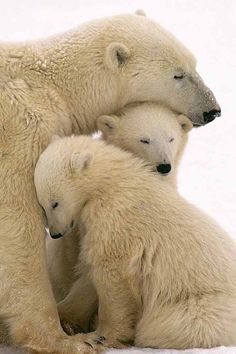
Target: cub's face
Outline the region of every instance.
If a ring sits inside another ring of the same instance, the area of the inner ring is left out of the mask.
[[[121,116],[103,116],[98,119],[98,129],[102,131],[104,139],[108,142],[128,151],[148,161],[156,172],[163,175],[167,175],[174,172],[177,157],[181,154],[187,141],[187,132],[192,128],[192,124],[186,116],[176,114],[169,109],[160,105],[152,103],[145,103],[128,106],[122,111]]]
[[[40,157],[35,169],[34,179],[38,200],[46,215],[49,231],[52,238],[59,238],[68,234],[77,226],[80,212],[86,201],[86,194],[76,181],[82,179],[91,156],[88,153],[72,151],[73,147],[73,139],[66,138],[64,139],[59,139],[47,148]]]

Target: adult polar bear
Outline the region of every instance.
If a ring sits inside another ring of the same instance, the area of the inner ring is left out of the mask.
[[[40,154],[47,146],[53,134],[66,135],[73,133],[92,133],[96,128],[96,118],[103,114],[109,114],[117,111],[126,104],[137,101],[161,101],[176,111],[188,115],[195,125],[202,125],[212,120],[220,113],[220,109],[213,95],[198,75],[195,68],[195,60],[185,47],[153,21],[143,16],[131,15],[124,15],[91,22],[69,32],[44,40],[21,44],[0,44],[0,157],[1,161],[0,188],[0,253],[1,265],[0,316],[8,326],[12,343],[19,346],[26,346],[35,353],[74,354],[79,353],[81,348],[86,352],[79,336],[70,339],[62,332],[46,269],[45,254],[44,219],[36,197],[33,181],[34,168]]]

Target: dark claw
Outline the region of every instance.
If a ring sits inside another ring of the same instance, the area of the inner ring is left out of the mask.
[[[93,348],[93,345],[90,343],[86,341],[84,343],[92,348]]]
[[[107,339],[103,336],[100,336],[96,339],[100,341],[105,341]]]
[[[106,339],[104,336],[100,336],[93,341],[97,344],[101,344],[101,346]]]
[[[97,339],[93,341],[95,342],[93,343],[103,345],[103,342]]]

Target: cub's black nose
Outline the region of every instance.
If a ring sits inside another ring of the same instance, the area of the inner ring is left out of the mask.
[[[206,124],[214,120],[215,118],[220,116],[221,114],[221,110],[216,110],[214,109],[208,112],[204,112],[203,115],[204,123]]]
[[[61,233],[55,234],[51,234],[50,232],[51,238],[56,239],[57,239],[63,236]]]
[[[170,172],[171,170],[171,164],[159,164],[156,168],[158,172],[162,174],[166,174]]]

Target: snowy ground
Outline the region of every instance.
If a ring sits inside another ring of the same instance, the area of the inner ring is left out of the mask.
[[[198,69],[208,85],[214,92],[222,108],[222,117],[205,127],[195,130],[191,134],[190,142],[182,166],[180,176],[180,190],[183,195],[213,216],[236,239],[236,151],[235,147],[236,141],[236,91],[235,87],[236,79],[236,45],[235,36],[236,0],[135,0],[43,0],[39,1],[31,0],[0,0],[1,7],[0,16],[0,40],[22,40],[45,36],[66,30],[84,21],[92,18],[121,13],[132,12],[138,8],[143,8],[149,17],[154,18],[171,31],[191,49],[198,59]],[[124,354],[154,353],[177,354],[217,354],[236,353],[236,348],[219,348],[208,350],[190,350],[182,351],[144,350],[136,349],[119,351]],[[9,349],[0,347],[0,354],[11,354],[16,352]],[[115,354],[117,350],[109,352]]]
[[[231,347],[217,347],[219,348],[207,349],[190,349],[181,351],[175,350],[163,350],[159,349],[159,350],[144,349],[134,348],[127,350],[126,349],[122,350],[110,350],[105,352],[105,354],[235,354],[236,352],[236,348]],[[25,354],[21,351],[13,351],[9,348],[3,347],[2,349],[0,345],[0,354]]]

